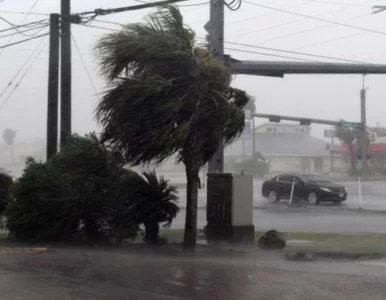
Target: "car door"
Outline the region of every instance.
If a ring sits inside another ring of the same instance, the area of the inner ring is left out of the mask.
[[[277,184],[279,189],[280,197],[283,198],[287,198],[287,200],[290,196],[292,186],[295,176],[291,175],[283,175],[277,178]]]
[[[294,198],[298,199],[302,199],[306,198],[307,194],[307,189],[305,181],[301,178],[297,176],[294,176],[295,181],[294,192]]]

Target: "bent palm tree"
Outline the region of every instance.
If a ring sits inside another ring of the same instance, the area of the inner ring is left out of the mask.
[[[116,151],[120,152],[132,166],[151,162],[159,163],[177,152],[179,160],[185,164],[187,180],[187,207],[184,240],[184,247],[195,247],[197,224],[197,195],[199,171],[212,156],[221,143],[229,144],[241,134],[244,127],[244,115],[242,109],[248,101],[247,93],[230,87],[231,73],[224,63],[216,59],[213,51],[205,47],[195,46],[195,33],[184,26],[182,15],[176,6],[166,6],[149,15],[145,23],[128,24],[118,33],[108,34],[100,40],[95,50],[100,60],[101,70],[108,80],[108,88],[98,105],[96,115],[103,128],[102,140],[107,143]]]

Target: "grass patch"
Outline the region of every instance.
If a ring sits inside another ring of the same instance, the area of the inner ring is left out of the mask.
[[[300,240],[309,241],[309,243],[289,244],[286,248],[287,251],[306,251],[318,253],[318,252],[329,253],[342,253],[366,255],[377,257],[386,257],[386,235],[366,234],[347,234],[325,233],[304,233],[300,232],[298,233],[286,233],[285,236],[287,241],[296,240]],[[256,233],[256,238],[260,237],[262,233]]]
[[[285,251],[306,251],[316,253],[320,252],[327,253],[343,253],[365,255],[376,257],[386,257],[386,235],[368,234],[348,234],[296,232],[294,233],[284,233],[285,237],[287,241],[296,240],[300,240],[309,241],[309,243],[289,244],[285,249]],[[162,230],[160,235],[168,239],[169,243],[178,242],[182,242],[183,238],[183,230],[165,229],[167,230]],[[255,242],[265,233],[263,232],[255,232]]]
[[[184,230],[170,229],[163,229],[165,230],[161,230],[160,235],[162,237],[167,238],[168,242],[171,243],[178,243],[183,241]]]
[[[4,232],[0,232],[0,240],[4,240],[7,239],[8,235],[8,233]]]

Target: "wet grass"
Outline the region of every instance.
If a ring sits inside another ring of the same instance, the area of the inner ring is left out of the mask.
[[[356,234],[340,234],[318,233],[291,233],[286,235],[287,241],[294,240],[305,240],[310,242],[308,243],[295,244],[290,243],[286,249],[290,251],[292,250],[297,251],[321,252],[328,253],[340,253],[359,254],[363,254],[375,257],[386,257],[386,235]]]
[[[386,235],[368,234],[348,234],[296,232],[294,233],[284,233],[285,237],[287,241],[309,241],[306,243],[295,243],[289,242],[284,251],[300,251],[318,253],[342,253],[364,255],[372,257],[386,257]],[[175,230],[170,229],[161,231],[161,236],[166,237],[170,243],[180,243],[183,239],[183,230]],[[255,232],[255,242],[265,233],[262,232]]]

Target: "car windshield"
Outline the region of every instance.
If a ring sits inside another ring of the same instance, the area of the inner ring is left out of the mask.
[[[306,181],[311,182],[329,182],[331,181],[318,175],[312,174],[307,174],[302,176]]]

